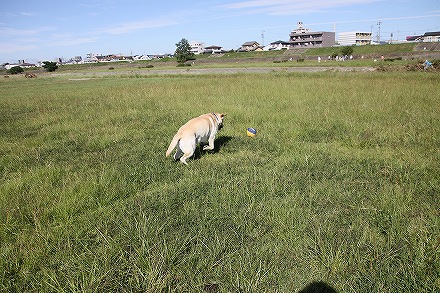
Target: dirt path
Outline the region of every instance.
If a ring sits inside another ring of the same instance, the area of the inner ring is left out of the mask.
[[[247,73],[258,73],[281,72],[327,72],[325,71],[334,72],[368,72],[376,70],[372,67],[250,67],[248,68],[187,68],[165,69],[156,69],[134,70],[127,70],[121,71],[121,70],[105,72],[103,71],[94,71],[72,72],[52,73],[51,76],[103,76],[139,74],[142,75],[164,75],[187,74],[193,75],[206,74],[224,74]]]

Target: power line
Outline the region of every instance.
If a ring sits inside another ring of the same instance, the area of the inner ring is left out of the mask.
[[[377,39],[377,43],[380,44],[381,37],[380,32],[380,27],[382,22],[379,20],[377,24],[378,26],[378,32]]]

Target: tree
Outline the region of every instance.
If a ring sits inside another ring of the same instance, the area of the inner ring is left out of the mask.
[[[55,71],[58,67],[56,63],[57,62],[44,61],[42,67],[46,69],[46,71],[51,72]]]
[[[194,57],[194,55],[191,51],[191,47],[187,39],[183,38],[176,44],[175,58],[176,57],[178,63],[184,63]]]
[[[11,67],[8,71],[7,69],[7,73],[12,74],[19,74],[24,72],[23,68],[22,68],[19,66],[15,66]]]
[[[348,56],[352,54],[353,52],[353,47],[349,46],[346,46],[342,48],[341,52],[343,56]]]

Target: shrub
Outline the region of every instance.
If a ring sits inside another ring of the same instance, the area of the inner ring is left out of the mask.
[[[22,68],[19,66],[15,66],[13,67],[8,70],[7,69],[7,73],[12,74],[19,74],[24,72],[23,68]]]
[[[343,47],[341,51],[342,55],[347,56],[352,54],[353,52],[353,47],[349,46],[344,46],[346,47]]]
[[[433,67],[438,70],[439,68],[440,70],[440,59],[435,59],[431,62]]]
[[[58,67],[56,63],[57,62],[44,61],[42,67],[46,69],[46,71],[51,72],[55,71]]]
[[[384,61],[393,62],[397,60],[402,60],[402,57],[397,57],[395,58],[385,58]]]

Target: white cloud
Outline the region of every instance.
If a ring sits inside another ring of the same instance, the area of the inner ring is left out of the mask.
[[[139,30],[169,26],[173,25],[178,24],[178,21],[172,18],[168,18],[149,20],[139,21],[122,23],[120,25],[103,29],[102,32],[113,34],[124,34],[133,32]]]
[[[136,21],[129,21],[122,23],[110,26],[96,31],[95,33],[124,34],[131,33],[136,31],[157,28],[178,25],[192,20],[195,15],[199,20],[201,15],[206,16],[207,12],[195,9],[188,9],[186,10],[181,10],[176,12],[172,12],[168,14],[157,16],[154,18],[145,19]]]
[[[33,16],[36,14],[32,12],[20,12],[20,15],[25,16]]]
[[[242,10],[244,14],[254,14],[265,13],[273,15],[281,15],[296,14],[313,11],[318,11],[330,8],[360,4],[377,2],[382,0],[335,0],[333,1],[321,0],[314,1],[306,0],[255,0],[253,1],[245,1],[222,5],[225,8],[237,10]]]
[[[272,0],[257,0],[255,1],[249,1],[237,2],[229,4],[223,5],[223,7],[234,9],[249,8],[261,7],[270,6],[276,6],[288,4],[293,4],[299,2],[304,2],[302,1],[276,0],[270,1]]]
[[[39,49],[39,47],[35,45],[23,45],[11,43],[5,43],[0,43],[0,54],[8,54],[18,52],[28,51],[32,51],[38,49]]]
[[[98,38],[94,37],[88,37],[80,38],[82,37],[77,38],[71,37],[73,38],[67,38],[63,37],[65,38],[57,38],[52,41],[50,41],[48,42],[48,46],[72,46],[84,44],[89,43],[93,43],[98,41]]]
[[[15,29],[9,28],[5,27],[7,28],[0,28],[0,36],[13,36],[15,37],[20,36],[24,36],[37,35],[43,32],[52,31],[56,29],[52,27],[41,27],[33,29]]]

